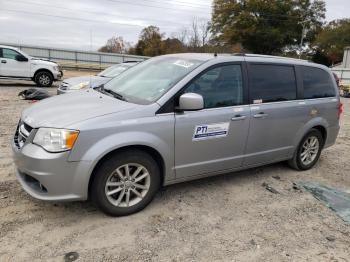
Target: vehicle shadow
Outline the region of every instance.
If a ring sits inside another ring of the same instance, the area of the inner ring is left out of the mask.
[[[39,87],[33,82],[29,81],[23,81],[17,80],[19,81],[13,80],[1,80],[0,78],[0,88],[1,86],[6,87],[22,87],[35,88]],[[47,88],[57,88],[59,84],[59,82],[54,82],[52,86]]]
[[[224,173],[222,174],[198,179],[167,186],[162,189],[160,194],[165,195],[169,193],[176,195],[176,192],[184,191],[185,192],[195,189],[203,187],[207,190],[211,190],[215,191],[219,187],[223,185],[231,185],[244,184],[249,183],[253,181],[258,181],[260,182],[268,179],[272,174],[279,173],[279,175],[286,173],[286,177],[289,170],[290,173],[291,168],[289,168],[285,162],[281,162],[262,166],[240,171]]]
[[[250,183],[259,184],[259,186],[270,178],[272,174],[278,173],[278,175],[287,177],[291,169],[283,162],[280,163],[272,164],[266,166],[254,168],[242,171],[232,172],[204,178],[171,185],[161,188],[153,201],[148,208],[140,212],[148,212],[147,216],[151,215],[159,211],[160,208],[169,206],[169,210],[171,206],[170,202],[176,201],[181,202],[181,199],[187,199],[187,201],[191,201],[191,195],[195,192],[202,191],[201,195],[209,195],[216,192],[223,187],[244,186]],[[32,199],[38,204],[43,207],[45,206],[46,211],[65,212],[65,216],[72,216],[88,214],[94,217],[109,217],[98,210],[92,202],[91,200],[85,201],[53,203],[44,202]]]

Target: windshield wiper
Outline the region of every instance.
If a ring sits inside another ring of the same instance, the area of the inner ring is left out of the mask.
[[[108,94],[106,95],[111,95],[116,98],[120,100],[128,102],[127,101],[127,99],[122,95],[110,89],[108,89],[104,88],[104,84],[103,84],[99,86],[98,86],[95,88],[94,89],[103,93]]]

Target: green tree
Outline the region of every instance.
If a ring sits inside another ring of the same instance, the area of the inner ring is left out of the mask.
[[[225,44],[231,45],[237,43],[241,43],[245,49],[255,53],[268,54],[279,54],[287,47],[292,47],[296,48],[300,42],[303,30],[307,33],[304,39],[306,44],[314,38],[316,33],[322,25],[325,15],[325,5],[324,1],[318,0],[313,1],[309,0],[214,0],[213,5],[213,11],[211,25],[211,30],[216,41]]]
[[[342,19],[333,21],[326,25],[320,33],[316,37],[315,41],[313,42],[313,46],[316,50],[317,58],[321,55],[325,56],[331,63],[331,64],[335,64],[341,62],[343,57],[344,48],[350,45],[350,19]]]
[[[155,26],[148,26],[142,30],[140,35],[139,40],[135,47],[135,53],[139,55],[151,56],[155,56],[160,55],[162,51],[161,49],[163,34],[161,33],[159,28]]]
[[[163,40],[161,44],[161,52],[162,54],[166,54],[181,53],[186,51],[186,48],[180,40],[176,38],[168,38],[164,40]]]

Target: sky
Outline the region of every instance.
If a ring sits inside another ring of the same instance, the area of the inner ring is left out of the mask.
[[[211,14],[211,0],[89,0],[63,0],[59,1],[45,0],[0,0],[0,43],[29,44],[38,46],[66,48],[84,50],[96,50],[100,47],[112,36],[121,36],[127,41],[135,44],[142,29],[149,25],[157,25],[168,37],[189,26],[195,17],[200,21],[210,20]],[[327,9],[326,20],[329,21],[350,16],[347,11],[350,10],[350,0],[326,0]]]

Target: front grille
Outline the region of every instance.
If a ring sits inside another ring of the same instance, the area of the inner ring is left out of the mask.
[[[16,146],[18,149],[22,148],[31,132],[33,128],[31,127],[27,124],[22,121],[20,121],[17,127],[16,132],[14,138],[14,142]]]

